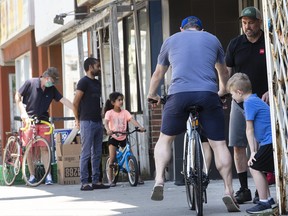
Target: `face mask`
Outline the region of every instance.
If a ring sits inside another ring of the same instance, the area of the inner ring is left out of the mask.
[[[48,80],[50,81],[48,81],[45,83],[45,87],[49,87],[48,88],[53,86],[54,85],[52,81]]]

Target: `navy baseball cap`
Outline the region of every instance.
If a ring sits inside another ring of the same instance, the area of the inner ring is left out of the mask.
[[[182,20],[181,27],[182,28],[189,23],[193,24],[194,25],[198,25],[201,30],[202,30],[203,26],[202,28],[202,23],[200,19],[198,17],[194,16],[190,16]]]

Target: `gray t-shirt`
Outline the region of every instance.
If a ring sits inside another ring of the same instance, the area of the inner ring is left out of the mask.
[[[168,93],[169,95],[181,92],[208,91],[217,93],[218,91],[217,76],[215,66],[215,62],[224,63],[224,52],[221,44],[217,37],[205,31],[185,30],[185,31],[174,34],[164,41],[158,57],[158,64],[160,65],[172,67],[172,78]]]

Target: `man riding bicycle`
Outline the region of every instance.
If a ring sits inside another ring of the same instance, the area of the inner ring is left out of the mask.
[[[157,100],[160,105],[160,97],[156,93],[160,82],[171,65],[172,72],[172,78],[168,93],[167,101],[163,110],[161,130],[160,136],[156,144],[154,154],[156,171],[155,184],[151,198],[153,200],[163,200],[164,172],[165,168],[171,157],[171,146],[176,136],[180,134],[186,130],[186,123],[189,113],[187,109],[189,106],[196,105],[201,106],[203,110],[199,119],[200,123],[203,127],[204,135],[208,138],[210,145],[213,150],[217,168],[224,181],[224,187],[225,187],[223,200],[227,207],[228,211],[240,211],[234,200],[232,182],[232,159],[226,144],[224,132],[224,114],[219,96],[223,96],[226,92],[225,86],[229,76],[228,72],[225,65],[224,52],[221,44],[217,37],[207,32],[203,31],[201,20],[193,15],[184,19],[181,24],[180,32],[173,35],[164,41],[159,54],[156,68],[151,79],[149,91],[147,98]],[[217,82],[217,76],[215,72],[215,67],[218,74],[219,80],[219,88]]]

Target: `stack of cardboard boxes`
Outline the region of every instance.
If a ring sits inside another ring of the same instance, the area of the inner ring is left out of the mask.
[[[56,136],[56,148],[57,170],[57,174],[58,184],[63,184],[67,185],[72,184],[79,184],[80,182],[80,169],[79,165],[80,161],[81,143],[79,134],[76,136],[71,143],[65,144],[63,142],[62,135],[63,134],[59,133]]]

